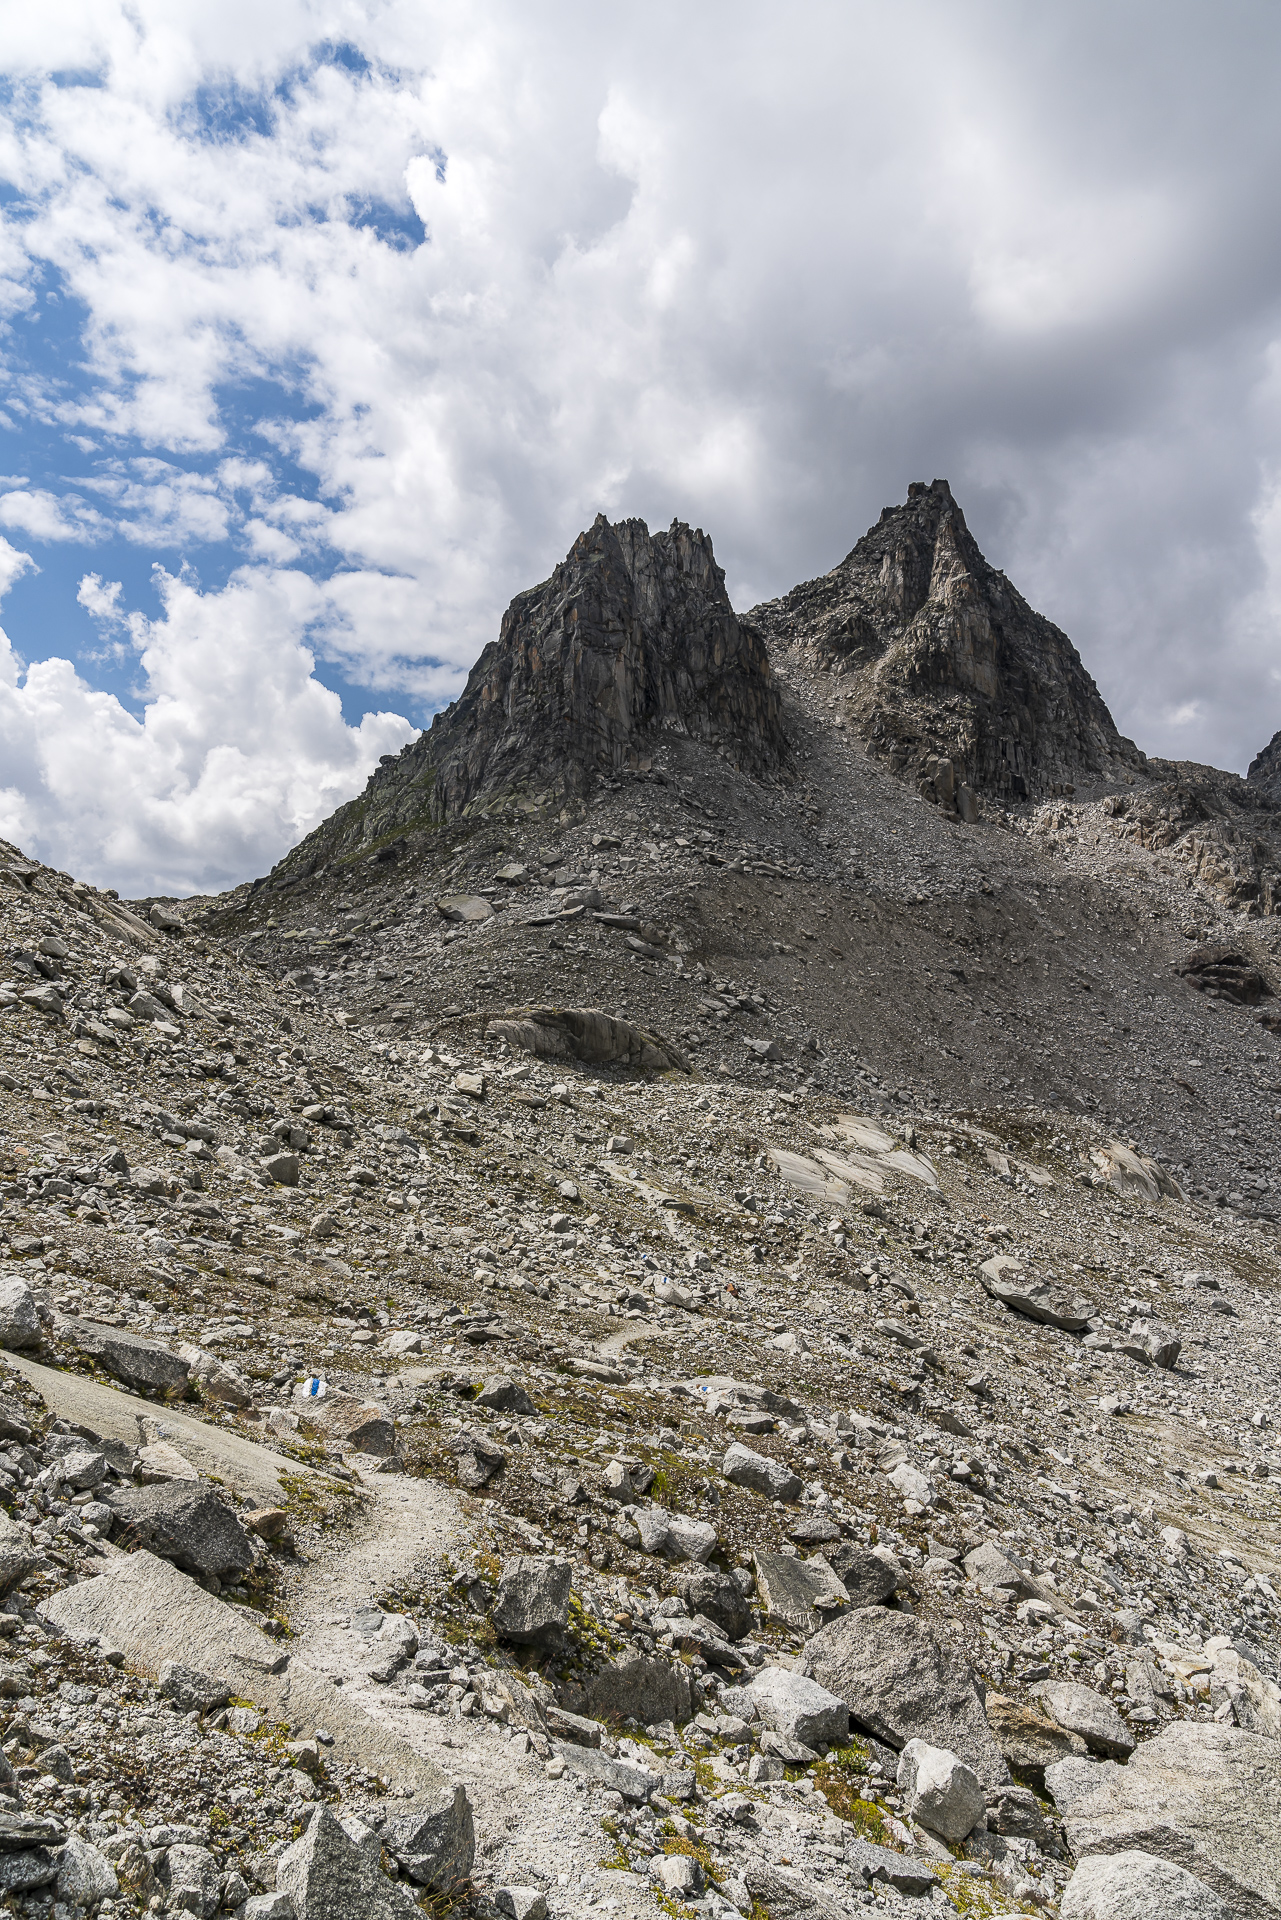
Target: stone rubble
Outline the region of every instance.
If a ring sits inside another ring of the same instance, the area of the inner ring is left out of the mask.
[[[590,612],[588,565],[685,570],[646,587],[646,660],[669,658],[668,592],[737,648],[732,722],[761,732],[730,753],[711,682],[695,677],[686,730],[611,716],[605,763],[573,753],[545,775],[455,714],[267,878],[215,901],[127,903],[0,846],[0,1802],[0,1884],[16,1913],[232,1912],[247,1920],[453,1907],[489,1920],[668,1914],[1092,1913],[1110,1894],[1104,1862],[1138,1859],[1116,1899],[1188,1901],[1188,1913],[1281,1914],[1278,1381],[1277,945],[1260,789],[1162,768],[1111,735],[1066,661],[1088,754],[1021,798],[994,711],[966,708],[972,766],[901,677],[878,735],[850,611],[871,592],[859,558],[805,625],[804,598],[732,630],[704,537],[594,530],[564,579]],[[929,633],[953,634],[966,579],[995,595],[939,493],[908,503],[947,563],[913,608],[862,607],[901,667]],[[424,770],[444,749],[460,804],[427,796]],[[914,521],[885,526],[912,599]],[[1198,853],[1190,820],[1198,793],[1220,796]]]

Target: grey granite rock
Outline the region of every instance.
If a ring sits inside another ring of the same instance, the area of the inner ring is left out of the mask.
[[[985,1787],[1006,1783],[1008,1770],[984,1712],[969,1665],[959,1653],[944,1646],[922,1620],[882,1607],[870,1607],[845,1614],[815,1634],[806,1647],[806,1671],[849,1705],[853,1722],[898,1751],[915,1737],[954,1752],[971,1767]]]

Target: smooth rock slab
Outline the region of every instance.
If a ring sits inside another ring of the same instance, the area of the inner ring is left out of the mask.
[[[488,1024],[486,1039],[499,1038],[542,1059],[575,1059],[594,1064],[616,1063],[642,1069],[691,1071],[687,1057],[671,1043],[657,1035],[601,1011],[540,1005],[518,1009]]]
[[[1116,1854],[1093,1856],[1079,1863],[1064,1893],[1060,1910],[1063,1920],[1233,1920],[1232,1910],[1205,1883],[1175,1864],[1137,1849]]]
[[[812,1636],[806,1648],[806,1672],[848,1704],[854,1722],[898,1752],[914,1737],[952,1751],[966,1762],[986,1787],[1006,1784],[1009,1773],[985,1714],[968,1663],[952,1649],[943,1646],[923,1621],[880,1606],[845,1614]]]
[[[1219,1894],[1237,1920],[1275,1920],[1281,1913],[1281,1748],[1274,1739],[1213,1723],[1176,1722],[1139,1748],[1127,1765],[1068,1758],[1047,1769],[1046,1784],[1064,1821],[1070,1847],[1077,1857],[1137,1849],[1179,1864]]]

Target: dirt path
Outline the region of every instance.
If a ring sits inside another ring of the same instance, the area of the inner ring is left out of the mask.
[[[393,1587],[410,1585],[437,1566],[440,1556],[467,1544],[467,1524],[452,1493],[432,1482],[400,1475],[376,1475],[366,1483],[372,1501],[343,1537],[300,1572],[288,1600],[301,1659],[342,1681],[345,1698],[466,1785],[473,1808],[477,1842],[476,1879],[484,1884],[539,1885],[546,1893],[551,1914],[567,1916],[593,1911],[652,1919],[658,1910],[651,1894],[631,1876],[602,1872],[598,1864],[609,1847],[587,1793],[576,1788],[570,1776],[551,1781],[537,1755],[518,1755],[505,1730],[485,1719],[446,1719],[402,1704],[397,1688],[375,1684],[360,1670],[368,1642],[350,1627],[351,1613]]]

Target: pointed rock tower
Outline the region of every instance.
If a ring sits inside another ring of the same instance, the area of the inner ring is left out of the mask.
[[[945,480],[912,484],[906,504],[890,508],[835,569],[745,616],[775,646],[799,646],[833,675],[851,677],[850,706],[871,751],[887,757],[894,770],[918,776],[933,760],[952,761],[956,780],[988,794],[1019,800],[1116,780],[1143,763],[1141,753],[1120,734],[1068,636],[1031,608],[1000,571],[986,563]]]

